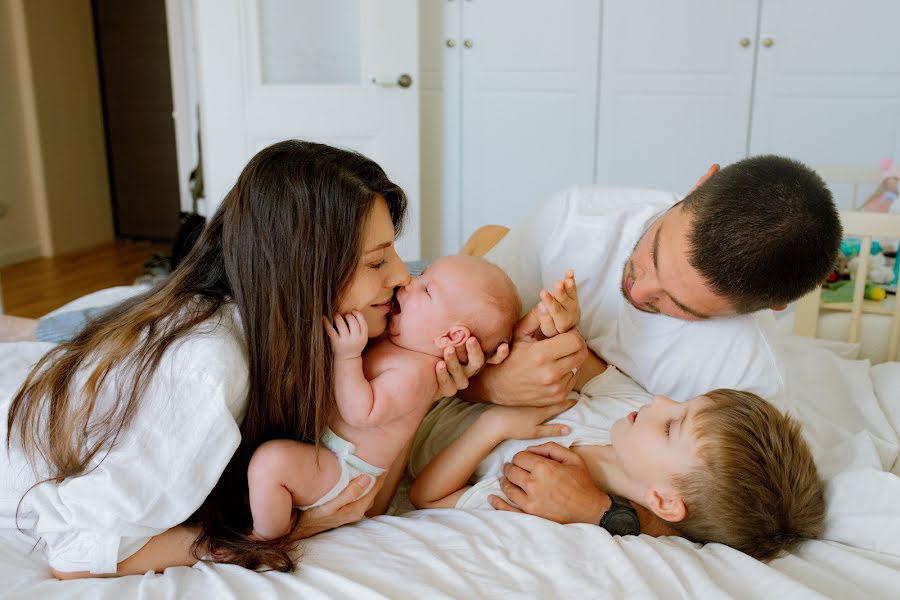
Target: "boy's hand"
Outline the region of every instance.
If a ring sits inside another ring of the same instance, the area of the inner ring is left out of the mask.
[[[538,407],[494,406],[484,412],[481,418],[489,422],[488,426],[492,431],[496,431],[505,439],[532,439],[567,435],[570,431],[567,426],[558,424],[544,424],[544,422],[571,408],[577,401],[568,399],[548,406]]]
[[[335,359],[340,360],[354,359],[360,357],[368,341],[368,331],[366,319],[360,311],[355,310],[350,314],[344,315],[336,314],[333,323],[323,317],[325,328],[331,343]]]
[[[541,302],[535,309],[539,318],[541,331],[544,337],[551,338],[562,333],[566,333],[577,326],[580,320],[580,305],[577,295],[577,289],[573,270],[567,270],[563,279],[556,282],[551,291],[545,290],[540,291]]]

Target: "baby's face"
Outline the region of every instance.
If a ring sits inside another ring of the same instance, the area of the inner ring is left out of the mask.
[[[699,455],[700,442],[693,427],[693,415],[709,401],[706,397],[701,396],[684,403],[680,403],[663,396],[656,396],[650,403],[614,423],[610,431],[611,443],[623,468],[630,478],[648,489],[670,489],[673,477],[687,474],[702,465]]]
[[[409,284],[398,289],[395,299],[396,309],[389,326],[390,340],[399,346],[437,356],[442,356],[442,350],[436,342],[454,326],[465,325],[463,317],[477,312],[485,279],[492,275],[490,268],[467,257],[447,256],[438,259],[428,266],[420,276],[412,278]]]

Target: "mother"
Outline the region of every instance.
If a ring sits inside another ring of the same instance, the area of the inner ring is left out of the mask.
[[[406,211],[406,196],[375,163],[357,154],[314,143],[286,141],[262,150],[249,162],[188,257],[163,286],[122,304],[95,320],[71,342],[51,350],[34,368],[8,408],[6,473],[0,481],[0,524],[14,522],[27,533],[46,542],[51,569],[58,578],[140,573],[193,563],[203,555],[219,556],[246,567],[293,568],[290,551],[299,539],[361,518],[378,498],[381,512],[393,491],[401,464],[386,475],[388,485],[359,498],[368,481],[355,481],[333,502],[300,515],[290,536],[266,544],[249,540],[246,468],[255,447],[271,438],[290,438],[315,443],[334,407],[331,354],[320,316],[362,310],[372,337],[384,332],[394,289],[408,282],[409,273],[392,246]],[[453,395],[485,361],[476,343],[464,367],[451,353],[436,367],[441,395]]]

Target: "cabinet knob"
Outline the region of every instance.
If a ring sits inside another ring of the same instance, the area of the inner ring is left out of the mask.
[[[376,78],[372,78],[372,83],[381,87],[388,88],[399,87],[404,88],[408,88],[412,85],[413,81],[412,77],[408,74],[402,73],[396,81],[380,81]]]
[[[454,39],[447,39],[445,43],[447,48],[453,48],[457,45]]]
[[[473,40],[471,39],[466,39],[464,42],[464,46],[467,48],[472,48],[474,44]]]
[[[746,37],[742,37],[739,41],[740,46],[746,48],[750,46],[751,42],[750,38]]]
[[[769,48],[773,46],[775,42],[772,38],[768,37],[767,37],[763,39],[762,44],[764,47]]]

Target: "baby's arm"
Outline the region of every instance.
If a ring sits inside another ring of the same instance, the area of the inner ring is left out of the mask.
[[[398,367],[387,368],[370,381],[366,379],[363,368],[362,353],[368,340],[368,332],[364,316],[358,311],[354,311],[351,315],[335,315],[333,326],[326,318],[325,327],[332,344],[334,356],[335,399],[342,419],[353,427],[366,427],[381,424],[407,413],[419,402],[429,402],[433,397],[437,384],[430,365],[427,374],[410,361]]]
[[[372,386],[363,373],[362,352],[368,341],[368,331],[365,319],[361,312],[356,310],[351,314],[334,316],[333,324],[327,319],[323,319],[327,334],[331,342],[334,359],[334,372],[335,398],[341,417],[350,424],[360,423],[366,420],[373,409],[375,398]]]
[[[563,279],[556,282],[553,287],[552,291],[544,289],[540,291],[541,303],[534,308],[539,320],[542,333],[547,339],[569,331],[577,326],[581,318],[580,305],[577,294],[577,288],[573,270],[566,270]]]
[[[558,436],[568,434],[568,427],[556,424],[544,426],[543,422],[573,406],[575,401],[567,400],[562,403],[543,407],[518,407],[494,406],[486,411],[459,437],[437,455],[425,468],[412,484],[409,493],[410,500],[416,508],[452,508],[470,486],[466,484],[478,465],[499,443],[507,439],[529,439]]]

